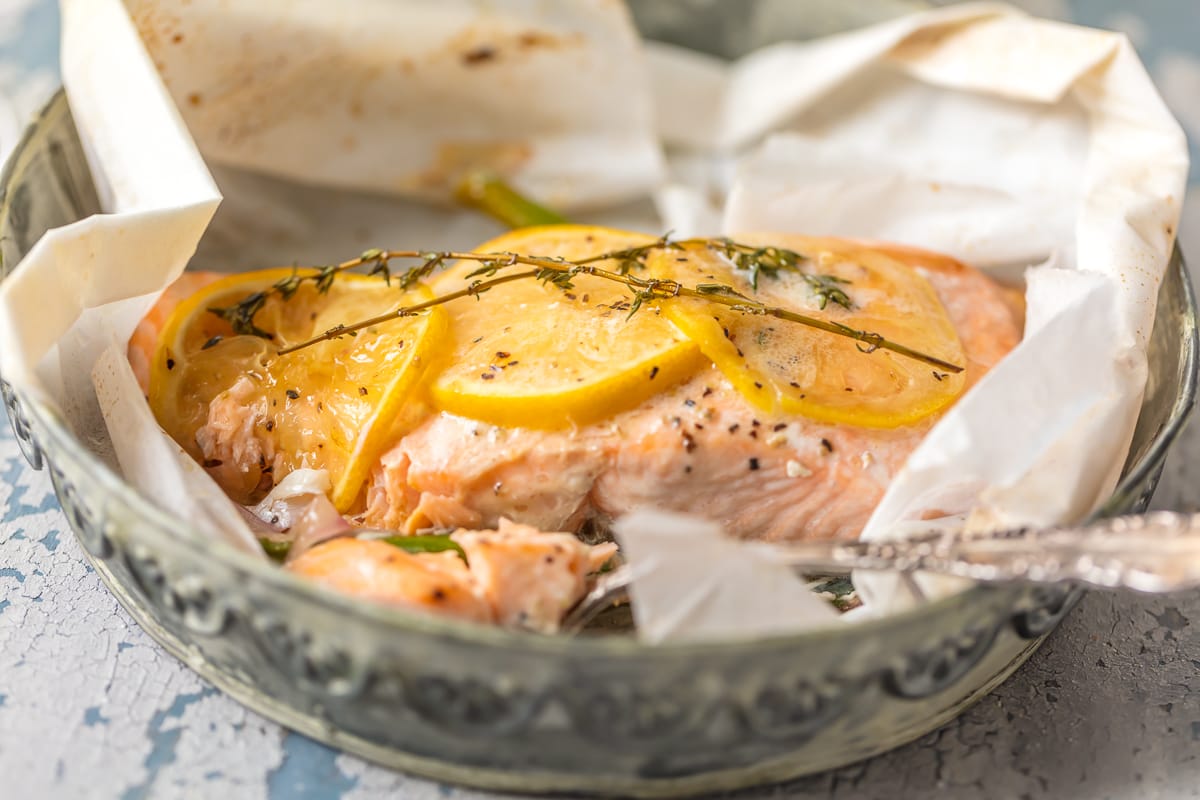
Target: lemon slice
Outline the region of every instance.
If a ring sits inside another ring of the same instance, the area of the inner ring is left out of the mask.
[[[698,298],[675,298],[662,302],[664,314],[694,341],[748,401],[764,411],[798,414],[823,422],[886,428],[912,423],[947,406],[963,391],[966,373],[951,373],[882,349],[865,354],[857,341],[787,321],[743,313]],[[797,268],[762,276],[755,291],[746,270],[737,270],[723,254],[704,243],[688,245],[681,251],[658,251],[648,259],[648,268],[655,277],[674,279],[686,285],[723,284],[768,306],[776,306],[880,334],[890,340],[957,365],[966,365],[962,343],[933,287],[911,267],[885,253],[862,246],[783,235],[738,236],[739,243],[790,249],[807,256]],[[852,306],[847,309],[819,293],[822,286],[843,291]]]
[[[405,294],[375,278],[342,274],[323,295],[310,280],[303,283],[288,301],[271,294],[253,321],[274,339],[234,334],[228,323],[207,309],[228,307],[294,273],[288,268],[233,275],[211,284],[180,304],[165,323],[151,364],[149,401],[162,427],[198,461],[204,457],[195,437],[212,413],[240,448],[257,441],[265,452],[257,465],[206,464],[221,484],[239,502],[250,502],[271,484],[266,478],[272,471],[275,483],[295,468],[329,469],[333,503],[343,513],[354,504],[369,467],[399,427],[422,406],[417,388],[436,341],[444,331],[445,316],[438,308],[424,315],[395,320],[352,336],[323,342],[285,356],[276,355],[277,348],[296,343],[337,325],[369,317],[430,297],[425,289]]]
[[[431,384],[431,394],[439,409],[502,426],[551,429],[588,424],[633,407],[693,373],[702,361],[697,347],[654,309],[645,307],[629,317],[630,292],[621,284],[581,274],[573,279],[573,288],[566,290],[529,278],[498,286],[475,298],[463,298],[446,304],[453,344],[443,369]],[[656,241],[648,235],[590,226],[559,225],[518,229],[475,248],[477,253],[514,253],[576,260]],[[467,277],[480,264],[463,261],[432,281],[432,289],[439,295],[461,288],[474,279]],[[517,264],[497,274],[530,268]],[[599,262],[597,266],[615,270],[611,262]]]

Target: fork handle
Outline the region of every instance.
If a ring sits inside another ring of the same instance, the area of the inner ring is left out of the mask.
[[[911,572],[926,571],[990,583],[1017,582],[1050,583],[1070,580],[1098,588],[1164,593],[1200,586],[1200,514],[1157,512],[1145,515],[1116,517],[1081,526],[1012,529],[980,534],[933,532],[903,539],[844,543],[816,542],[761,546],[768,555],[800,570],[817,573],[857,569]]]

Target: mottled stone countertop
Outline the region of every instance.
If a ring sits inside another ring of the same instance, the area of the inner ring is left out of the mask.
[[[240,707],[165,653],[132,623],[87,564],[56,502],[45,473],[31,471],[20,456],[6,421],[0,418],[0,797],[39,800],[171,798],[305,798],[341,800],[394,797],[481,798],[489,795],[406,777],[314,743]],[[849,768],[738,797],[834,798],[841,800],[916,798],[1026,798],[1143,800],[1200,797],[1200,593],[1164,599],[1090,593],[1016,676],[951,724],[909,746]],[[1025,0],[1019,4],[1039,13],[1125,30],[1140,48],[1167,99],[1194,138],[1200,138],[1200,20],[1194,0],[1154,0],[1134,5],[1115,0]],[[55,86],[57,19],[52,0],[0,0],[0,159],[11,141],[14,120],[28,116]],[[1175,446],[1156,498],[1157,508],[1195,509],[1200,498],[1200,425],[1194,425]],[[1200,207],[1194,186],[1181,230],[1185,253],[1200,253]]]

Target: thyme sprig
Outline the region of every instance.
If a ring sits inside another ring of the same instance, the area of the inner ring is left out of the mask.
[[[841,286],[849,284],[848,280],[836,276],[825,274],[802,273],[802,277],[816,298],[819,310],[824,310],[830,301],[847,309],[853,308],[851,300]]]
[[[748,270],[752,286],[762,274],[773,275],[784,269],[796,269],[805,256],[779,248],[757,248],[726,240],[704,239],[674,241],[664,238],[653,243],[576,260],[505,253],[369,249],[355,259],[321,268],[305,276],[297,272],[267,290],[251,295],[230,309],[209,309],[234,325],[235,332],[259,335],[252,318],[270,292],[295,291],[295,279],[316,281],[318,291],[327,291],[333,274],[369,264],[371,274],[381,274],[391,283],[390,261],[415,258],[421,262],[397,276],[401,289],[411,288],[450,261],[475,261],[481,265],[467,277],[474,280],[461,289],[349,324],[341,324],[305,341],[279,349],[280,356],[393,320],[411,316],[463,297],[477,297],[499,285],[520,280],[537,280],[567,291],[577,275],[587,275],[624,285],[631,292],[630,317],[647,302],[687,296],[727,307],[736,312],[777,318],[855,340],[864,353],[884,349],[953,373],[962,372],[962,367],[890,340],[877,333],[759,302],[724,284],[700,284],[692,288],[670,279],[643,278],[633,273],[655,249],[682,249],[686,245],[703,244],[723,254],[738,268]],[[823,279],[815,285],[808,278],[822,308],[830,301],[850,307],[850,301],[834,276],[813,276]],[[596,266],[602,261],[616,261],[616,271]],[[520,265],[533,268],[501,274],[502,270]]]

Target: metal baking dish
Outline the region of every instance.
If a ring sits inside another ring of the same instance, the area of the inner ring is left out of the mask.
[[[943,724],[996,686],[1027,658],[1079,598],[1071,586],[981,588],[881,620],[798,635],[727,644],[645,646],[621,635],[559,639],[428,618],[343,598],[208,540],[134,492],[83,443],[53,409],[21,397],[0,382],[12,425],[31,465],[49,470],[64,510],[97,571],[135,620],[162,645],[215,685],[263,715],[324,742],[398,769],[456,783],[517,791],[664,796],[773,782],[846,764],[898,746]],[[0,272],[6,276],[45,231],[101,211],[65,98],[60,92],[35,120],[0,179]],[[1168,449],[1196,397],[1195,303],[1182,259],[1177,250],[1163,284],[1150,349],[1151,376],[1122,480],[1100,515],[1144,510],[1155,487]]]

